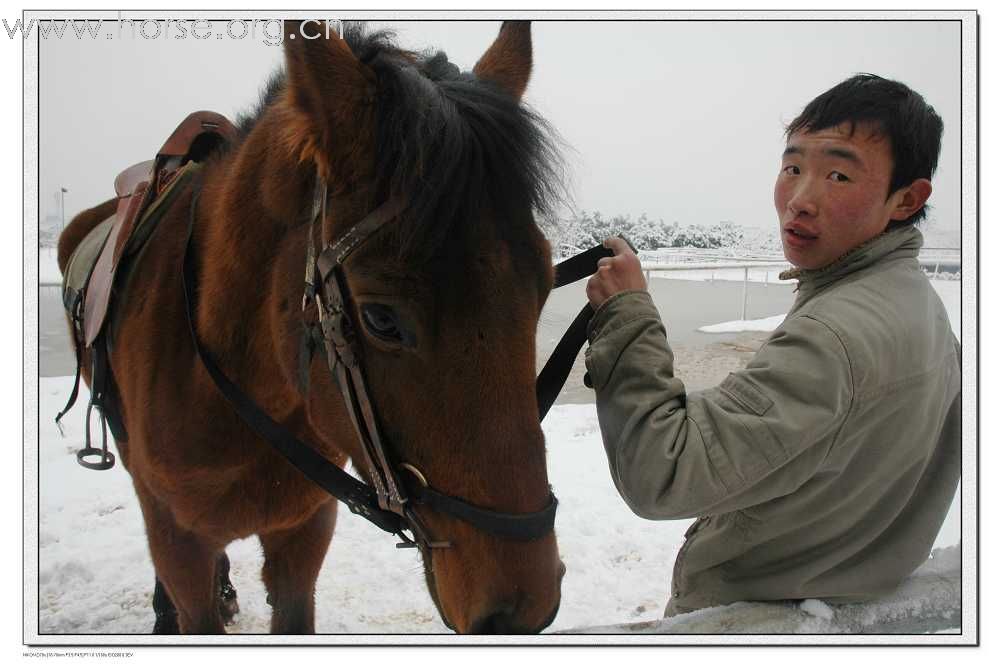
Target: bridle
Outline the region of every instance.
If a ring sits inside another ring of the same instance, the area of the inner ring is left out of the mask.
[[[385,226],[399,217],[406,207],[397,199],[391,199],[376,208],[334,242],[330,243],[312,260],[314,234],[313,226],[325,219],[326,182],[317,175],[308,239],[304,309],[313,297],[319,313],[319,324],[329,366],[341,391],[362,449],[368,477],[375,492],[379,509],[397,514],[406,521],[416,540],[431,548],[449,547],[450,543],[429,539],[426,530],[413,509],[413,504],[436,504],[437,510],[458,518],[494,535],[521,540],[535,540],[552,530],[558,501],[550,491],[546,508],[535,513],[515,514],[490,511],[434,490],[420,470],[410,463],[401,463],[398,469],[409,471],[418,482],[413,497],[409,496],[390,460],[378,423],[361,364],[361,352],[357,326],[348,307],[350,296],[344,265],[349,256],[360,246]]]
[[[310,213],[306,257],[306,278],[302,306],[304,312],[315,303],[318,313],[318,323],[306,323],[299,369],[307,371],[314,347],[321,341],[326,353],[328,366],[340,390],[363,451],[364,472],[371,484],[362,483],[297,438],[263,412],[244,392],[227,378],[210,354],[199,342],[195,328],[193,286],[195,282],[192,242],[200,185],[192,196],[187,243],[184,256],[184,285],[189,327],[194,347],[217,387],[241,418],[300,471],[359,515],[402,539],[396,547],[418,547],[422,550],[449,548],[452,543],[433,539],[413,508],[422,505],[470,524],[477,529],[505,539],[532,542],[552,532],[558,502],[550,490],[547,507],[533,513],[507,513],[486,509],[435,490],[417,467],[403,461],[394,469],[391,455],[380,432],[377,416],[365,379],[359,338],[349,305],[351,301],[344,265],[348,257],[374,234],[401,215],[406,205],[394,198],[380,205],[315,255],[314,228],[324,220],[327,191],[326,181],[317,174]],[[584,307],[541,372],[535,387],[542,420],[561,388],[586,337],[586,325],[592,313],[589,304]],[[611,252],[599,246],[558,265],[555,288],[595,272],[597,259]],[[397,469],[409,473],[416,482],[407,487],[401,480]]]

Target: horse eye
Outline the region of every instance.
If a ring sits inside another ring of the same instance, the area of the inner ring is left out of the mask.
[[[362,306],[362,316],[366,327],[370,333],[386,341],[397,342],[403,341],[396,316],[392,309],[386,305],[369,303]]]

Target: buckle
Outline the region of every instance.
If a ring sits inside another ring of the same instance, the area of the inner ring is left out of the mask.
[[[401,463],[400,468],[411,472],[417,479],[423,487],[428,488],[429,484],[426,478],[420,470],[413,465],[406,463]]]

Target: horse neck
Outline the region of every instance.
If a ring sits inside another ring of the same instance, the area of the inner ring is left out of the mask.
[[[307,228],[305,208],[309,205],[314,176],[312,170],[269,144],[266,136],[255,131],[236,149],[207,168],[197,211],[196,241],[198,261],[198,327],[203,342],[218,355],[235,381],[265,371],[278,371],[294,362],[294,354],[283,352],[288,338],[300,329],[296,320],[302,295]]]

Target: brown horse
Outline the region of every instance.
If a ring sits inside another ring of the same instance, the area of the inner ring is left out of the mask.
[[[116,442],[141,504],[155,573],[184,633],[223,633],[225,609],[219,587],[226,544],[256,533],[264,551],[263,579],[273,608],[272,633],[313,633],[315,583],[334,530],[338,502],[289,464],[233,412],[199,361],[188,330],[181,269],[190,217],[197,278],[196,335],[226,373],[271,417],[328,459],[342,466],[350,459],[368,481],[362,450],[341,392],[321,352],[312,357],[305,391],[297,378],[304,325],[301,308],[310,205],[317,177],[325,179],[327,198],[315,240],[322,248],[388,199],[405,201],[406,211],[351,255],[344,267],[369,390],[393,464],[412,463],[437,490],[486,509],[517,514],[541,511],[551,499],[534,385],[536,324],[554,278],[549,248],[533,217],[550,204],[558,187],[557,162],[548,126],[520,102],[531,71],[531,37],[527,23],[508,23],[471,72],[461,73],[441,52],[429,57],[397,49],[385,33],[369,34],[357,25],[313,39],[291,38],[300,26],[287,23],[284,73],[272,79],[256,112],[239,120],[240,138],[206,160],[197,176],[200,196],[186,190],[159,222],[121,300],[110,363],[129,440]],[[553,531],[528,542],[500,537],[422,505],[415,510],[428,531],[452,547],[422,550],[427,586],[444,621],[458,632],[534,632],[548,626],[558,609],[563,571]],[[110,201],[78,215],[59,240],[60,268],[87,231],[115,210]]]

